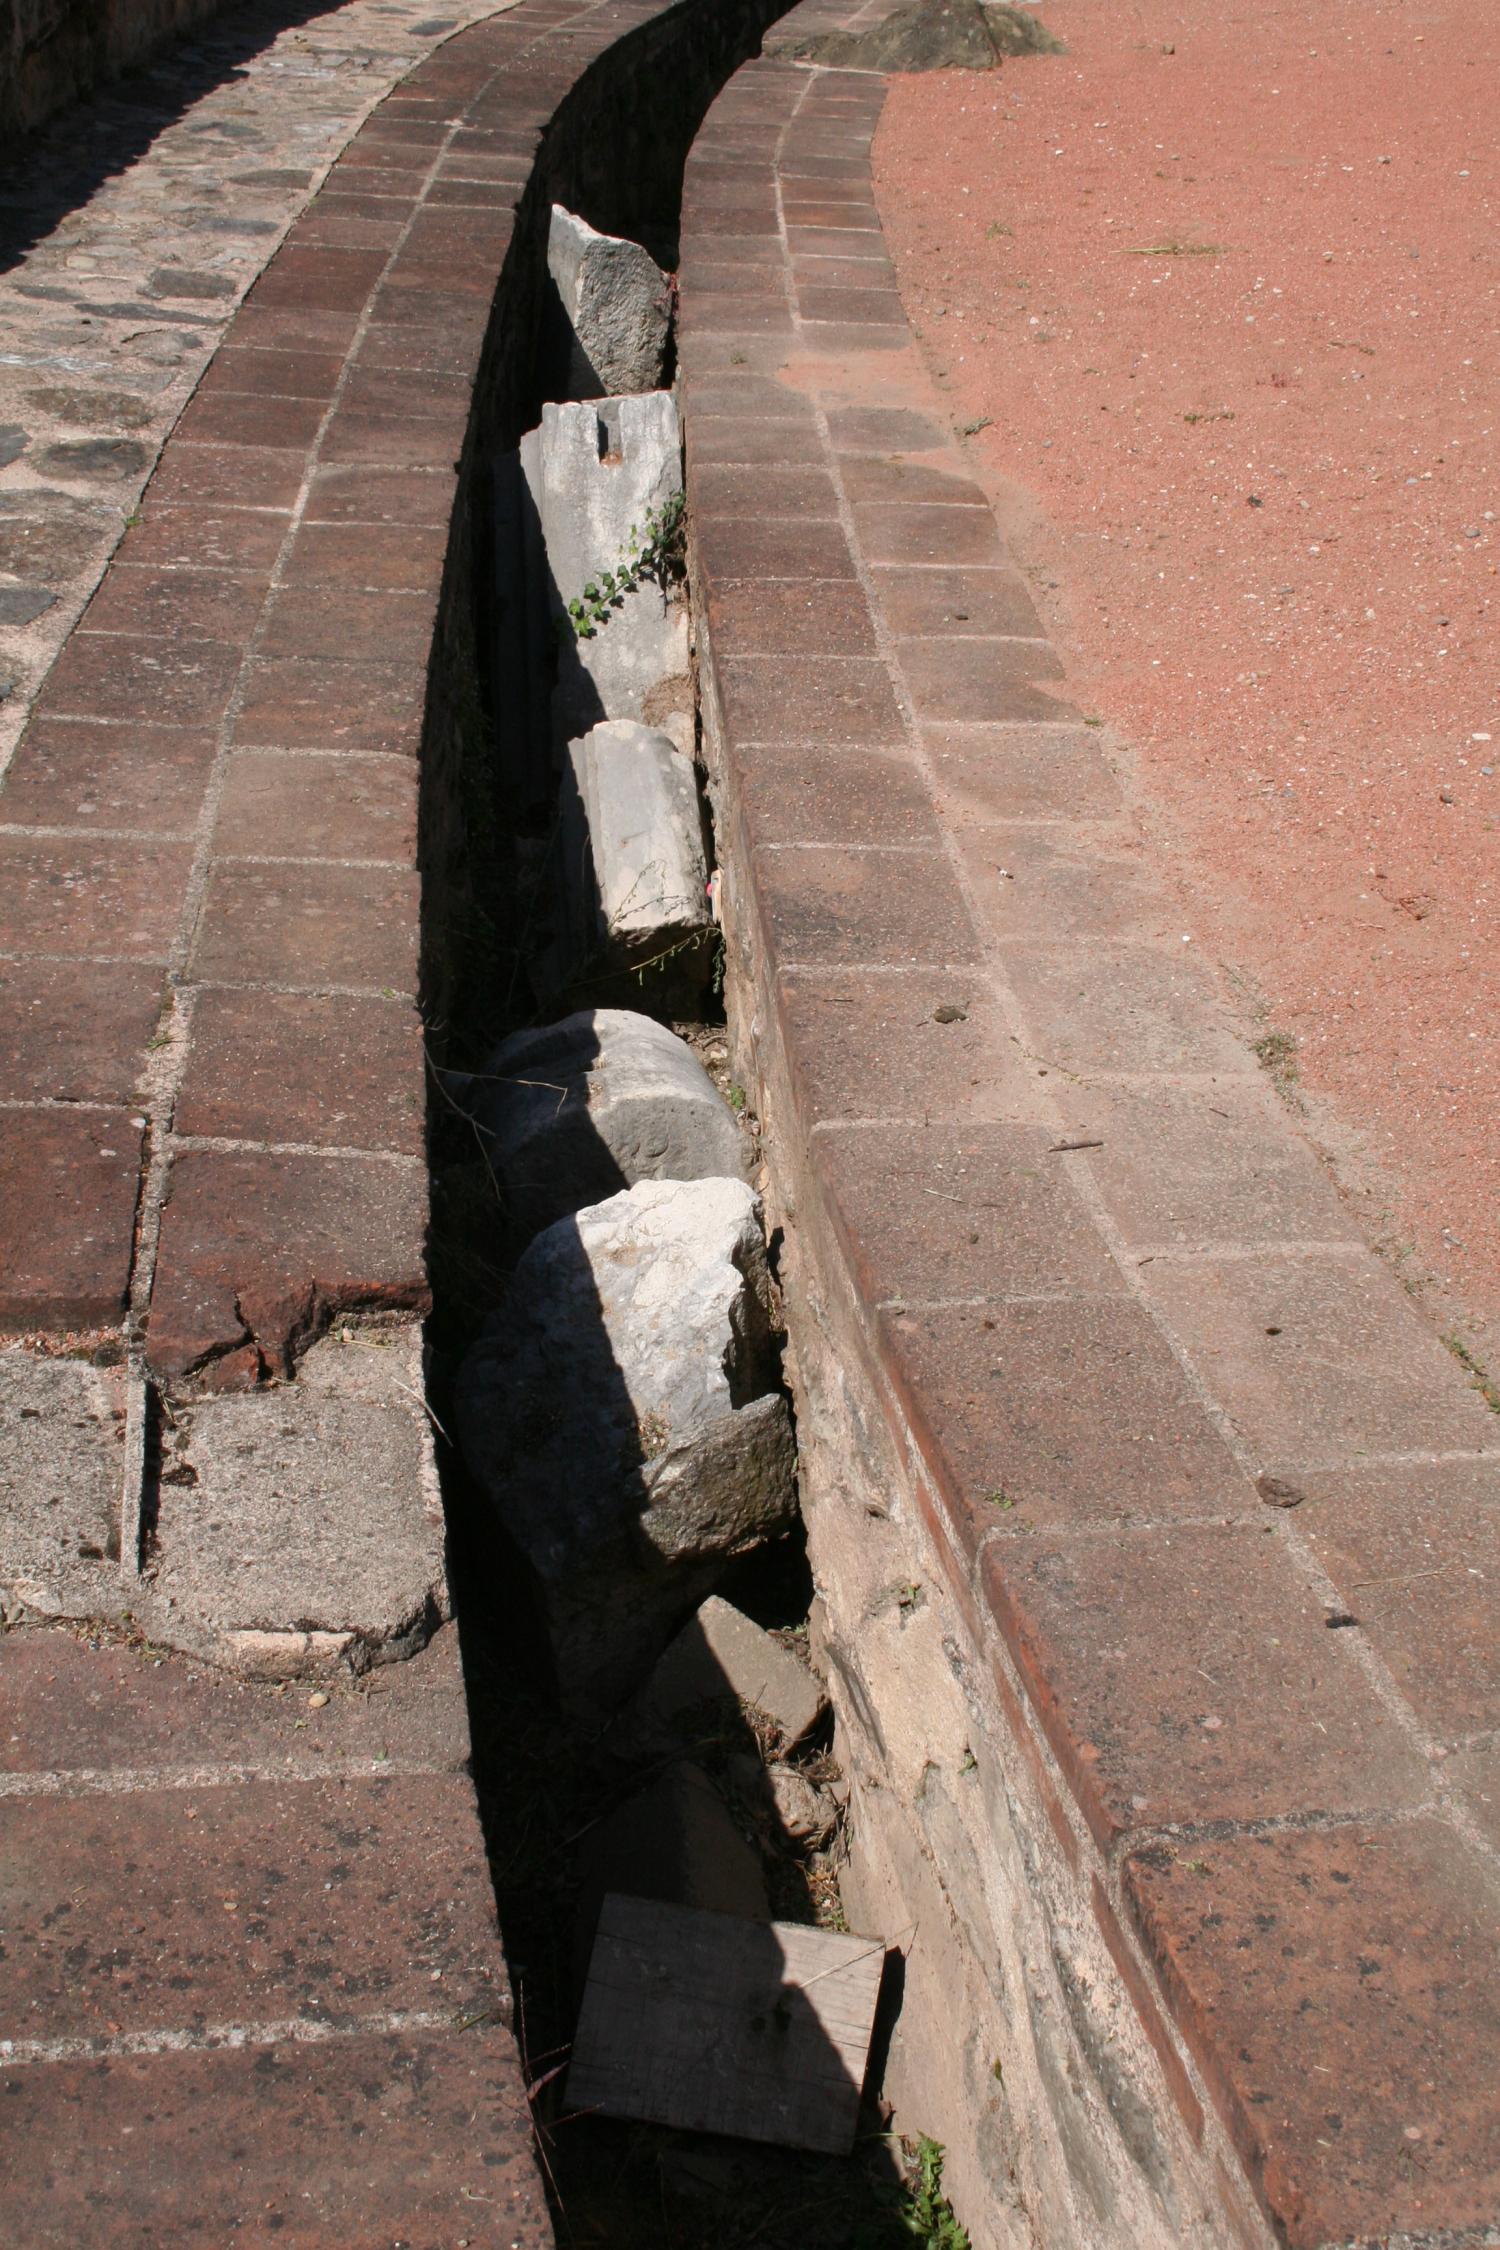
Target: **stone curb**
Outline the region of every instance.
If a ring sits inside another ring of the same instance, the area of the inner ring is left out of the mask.
[[[754,1094],[800,1283],[787,1285],[804,1447],[867,1451],[871,1515],[894,1509],[940,1578],[951,1656],[986,1715],[1007,1790],[1026,1798],[1038,1924],[1085,1931],[1086,1977],[1136,2019],[1138,2084],[1158,2124],[1154,2216],[1082,2221],[1093,2240],[1265,2240],[1235,2178],[1246,2178],[1279,2240],[1305,2245],[1483,2227],[1500,2213],[1500,2137],[1477,2092],[1500,1999],[1495,1815],[1480,1780],[1500,1706],[1493,1667],[1500,1447],[1495,1419],[1352,1224],[1315,1157],[1271,1096],[1213,974],[1180,940],[1166,884],[1132,826],[1102,732],[1078,710],[915,350],[884,249],[867,160],[884,82],[763,60],[742,70],[712,110],[687,169],[681,279],[681,377],[705,729],[737,987],[738,1074]],[[1015,2093],[1035,2210],[1059,2194],[1069,2124],[1037,2089]],[[975,2080],[937,2123],[972,2196],[994,2194],[973,2134],[984,2096]],[[947,1915],[983,1927],[999,1846],[974,1829],[984,1876],[937,1862]],[[814,1567],[842,1534],[813,1502]],[[935,2050],[953,1999],[930,1991]],[[797,11],[798,31],[839,20],[828,8]],[[864,1675],[881,1726],[888,1689]]]

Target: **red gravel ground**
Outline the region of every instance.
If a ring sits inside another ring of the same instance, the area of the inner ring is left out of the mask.
[[[1071,51],[984,76],[950,73],[894,81],[876,146],[877,190],[906,305],[961,426],[988,420],[971,445],[976,471],[1001,503],[1070,668],[1069,690],[1127,743],[1144,817],[1182,869],[1193,938],[1231,969],[1267,1028],[1291,1034],[1320,1127],[1442,1296],[1500,1334],[1500,1162],[1496,834],[1500,808],[1500,466],[1496,457],[1500,7],[1483,0],[1052,0],[1040,13]]]

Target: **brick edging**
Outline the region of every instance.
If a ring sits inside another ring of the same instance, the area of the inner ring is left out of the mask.
[[[688,168],[683,236],[681,374],[706,739],[739,992],[736,1049],[765,1121],[774,1187],[798,1256],[789,1310],[804,1426],[876,1427],[902,1510],[928,1544],[1015,1783],[1031,1793],[1054,1908],[1093,1924],[1150,2045],[1214,2241],[1235,2239],[1239,2165],[1282,2239],[1311,2244],[1406,2229],[1482,2228],[1500,2214],[1500,2136],[1475,2097],[1500,1996],[1495,1822],[1483,1784],[1497,1597],[1462,1568],[1470,1543],[1500,1560],[1496,1422],[1352,1224],[1315,1159],[1272,1099],[1211,973],[1183,948],[1169,891],[1143,853],[1099,731],[1051,685],[1061,672],[913,347],[881,236],[867,160],[883,82],[767,61],[743,69],[712,111]],[[1379,1602],[1414,1513],[1441,1566],[1409,1607]],[[859,1408],[825,1397],[830,1355]]]

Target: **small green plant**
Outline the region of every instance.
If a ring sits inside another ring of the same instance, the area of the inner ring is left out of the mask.
[[[568,601],[568,614],[576,639],[592,639],[629,592],[648,579],[664,586],[680,575],[684,498],[679,491],[658,508],[647,508],[644,528],[632,524],[626,549],[616,564],[585,584],[581,595]]]
[[[986,1503],[1002,1510],[1011,1510],[1016,1504],[1014,1496],[1008,1493],[1002,1485],[989,1491],[983,1496]]]
[[[1500,1413],[1500,1390],[1482,1364],[1456,1331],[1448,1331],[1441,1339],[1446,1348],[1468,1374],[1473,1388],[1477,1390],[1491,1411]]]
[[[736,1083],[731,1083],[728,1090],[727,1098],[729,1105],[737,1114],[743,1112],[746,1106],[746,1095],[744,1089]]]
[[[910,1582],[899,1588],[897,1594],[897,1607],[903,1617],[911,1615],[923,1605],[925,1598],[923,1587],[919,1582]]]
[[[1297,1042],[1291,1034],[1281,1030],[1271,1030],[1253,1042],[1252,1051],[1270,1077],[1284,1100],[1295,1105],[1299,1068],[1297,1058]]]
[[[913,2174],[908,2181],[905,2203],[898,2215],[904,2230],[918,2241],[931,2246],[931,2250],[970,2250],[970,2239],[942,2192],[943,2146],[923,2134],[915,2143]]]

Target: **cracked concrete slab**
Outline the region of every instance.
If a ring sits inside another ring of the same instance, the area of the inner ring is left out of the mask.
[[[0,1350],[0,1618],[100,1618],[120,1615],[129,1605],[119,1566],[124,1424],[123,1386],[118,1377],[79,1361],[45,1359],[18,1349]]]
[[[409,1655],[448,1612],[441,1505],[421,1397],[420,1333],[405,1326],[341,1330],[307,1354],[298,1383],[169,1410],[163,1426],[141,1606],[154,1636],[252,1677],[293,1678]]]

